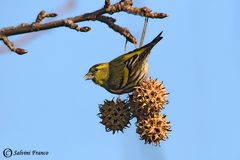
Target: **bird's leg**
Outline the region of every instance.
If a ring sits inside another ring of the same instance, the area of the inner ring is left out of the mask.
[[[142,47],[145,36],[148,22],[148,17],[145,17],[145,19],[142,33],[141,38],[139,45],[139,47]]]
[[[121,99],[120,95],[118,95],[117,100],[117,102],[121,101]]]

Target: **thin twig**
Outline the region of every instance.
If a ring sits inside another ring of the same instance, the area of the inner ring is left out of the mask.
[[[24,50],[26,49],[19,48],[15,48],[13,43],[5,36],[0,36],[2,39],[5,45],[12,51],[18,53],[16,54],[22,55],[28,52],[29,51]]]
[[[134,44],[138,43],[137,42],[135,38],[129,31],[127,28],[124,28],[114,23],[116,20],[111,17],[104,16],[100,16],[95,19],[106,24],[115,31],[126,37],[127,40]]]
[[[46,18],[56,17],[58,15],[55,13],[46,13],[43,9],[38,15],[35,21],[35,23],[39,23],[40,24],[43,19]]]
[[[43,10],[40,12],[39,13],[35,21],[35,22],[32,23],[31,26],[32,24],[32,29],[33,31],[37,31],[41,29],[38,28],[40,27],[40,23],[42,22],[44,18],[52,18],[57,16],[57,14],[55,13],[47,13]]]
[[[79,25],[73,22],[73,21],[69,19],[70,20],[65,20],[65,23],[66,27],[70,27],[68,28],[73,29],[79,32],[87,32],[91,30],[91,28],[87,26],[81,27],[77,26]]]
[[[105,0],[105,4],[104,8],[108,8],[109,7],[111,3],[110,4],[110,0]]]

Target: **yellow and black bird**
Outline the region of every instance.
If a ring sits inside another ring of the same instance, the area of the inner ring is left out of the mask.
[[[116,58],[109,62],[97,64],[91,67],[85,77],[86,80],[91,80],[104,88],[108,91],[115,94],[122,94],[132,92],[134,88],[135,87],[142,81],[146,79],[147,79],[148,73],[148,69],[147,60],[151,50],[163,37],[162,36],[162,31],[160,34],[149,43],[145,45],[144,46],[122,55]]]

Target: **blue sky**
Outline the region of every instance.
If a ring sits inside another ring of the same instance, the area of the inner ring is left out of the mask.
[[[240,104],[239,100],[240,80],[240,48],[239,43],[240,31],[239,10],[240,2],[236,0],[201,0],[196,1],[186,0],[179,1],[175,0],[169,1],[160,0],[156,1],[146,1],[134,0],[136,6],[149,6],[153,11],[164,12],[170,14],[168,18],[161,20],[150,19],[146,36],[145,43],[150,41],[162,30],[164,38],[153,50],[149,60],[151,77],[163,80],[169,93],[169,102],[164,111],[171,123],[172,130],[168,140],[162,143],[160,147],[144,144],[135,132],[134,119],[130,128],[126,129],[124,133],[114,134],[106,133],[97,116],[98,110],[98,104],[102,103],[104,99],[113,99],[113,95],[83,78],[89,67],[96,63],[108,61],[123,53],[125,39],[105,25],[98,22],[86,22],[78,24],[82,26],[89,25],[93,29],[87,33],[78,33],[67,28],[60,28],[45,32],[38,35],[34,33],[35,38],[25,45],[16,46],[26,49],[30,52],[22,57],[10,52],[6,52],[0,56],[0,121],[1,128],[0,137],[0,154],[6,148],[21,150],[38,150],[49,151],[50,155],[45,157],[11,157],[11,159],[81,159],[128,160],[132,159],[147,160],[151,159],[172,160],[190,160],[227,159],[236,160],[240,159],[239,150],[240,136],[239,120]],[[25,22],[30,23],[35,20],[37,13],[42,10],[51,11],[64,5],[68,0],[49,1],[45,0],[39,1],[24,1],[10,0],[1,3],[0,28]],[[121,13],[113,15],[117,19],[117,23],[128,28],[138,40],[140,37],[144,18]],[[72,9],[59,15],[59,18],[73,16],[100,8],[105,1],[91,1],[78,0]],[[11,40],[17,40],[23,36],[10,37]],[[128,43],[128,50],[134,49],[132,45]]]

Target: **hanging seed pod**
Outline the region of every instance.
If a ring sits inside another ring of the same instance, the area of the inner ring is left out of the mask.
[[[152,114],[159,113],[164,107],[164,105],[168,103],[167,96],[168,94],[162,82],[160,82],[156,80],[150,79],[151,80],[141,82],[134,90],[132,94],[129,95],[128,106],[130,106],[132,112],[134,117],[136,117],[139,119],[141,119]]]
[[[105,127],[107,132],[113,131],[113,135],[117,130],[117,132],[119,131],[123,132],[123,128],[124,130],[130,123],[131,115],[129,107],[127,107],[126,102],[127,101],[122,101],[121,99],[117,99],[116,103],[114,100],[108,101],[110,100],[105,100],[104,103],[99,106],[99,109],[100,113],[98,114],[101,120],[100,124],[101,122]]]
[[[149,116],[150,114],[159,113],[159,111],[160,110],[156,109],[155,110],[148,105],[134,101],[133,99],[133,95],[129,95],[128,101],[127,104],[129,107],[132,114],[132,117],[136,117],[138,122],[139,120]]]
[[[169,123],[166,119],[166,115],[157,114],[153,114],[155,115],[152,115],[146,119],[143,119],[137,123],[137,130],[136,132],[140,135],[140,139],[145,141],[145,144],[150,144],[159,145],[161,140],[165,141],[168,137],[168,134],[170,130],[170,121]]]

